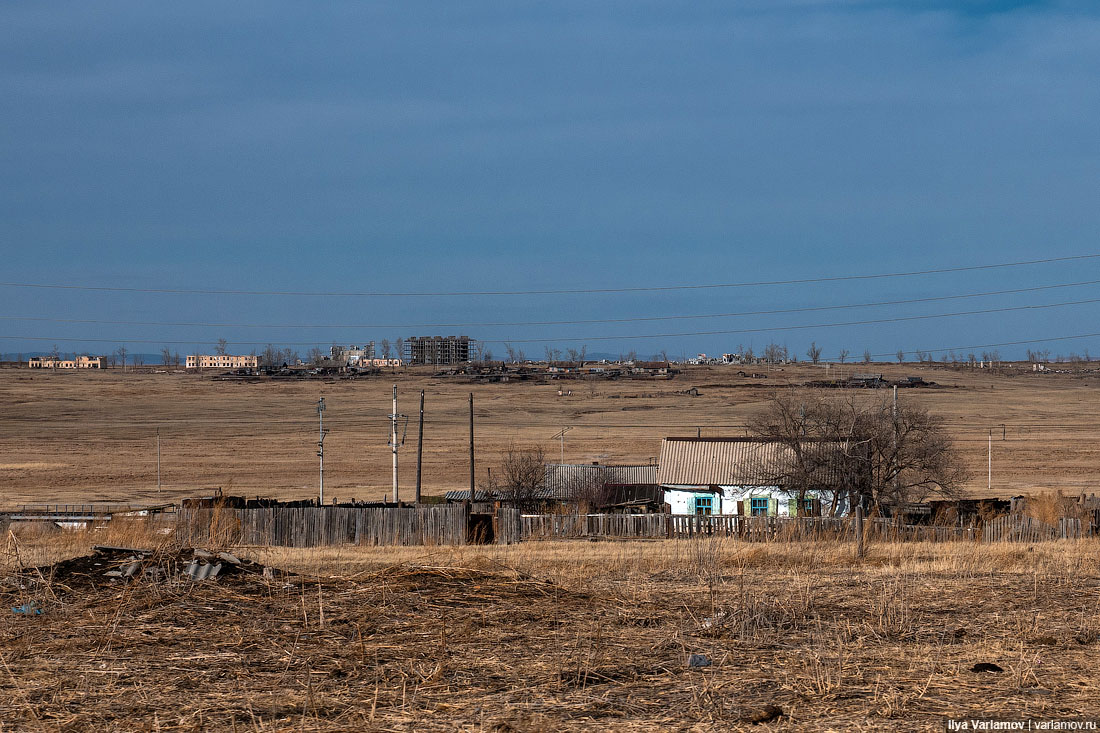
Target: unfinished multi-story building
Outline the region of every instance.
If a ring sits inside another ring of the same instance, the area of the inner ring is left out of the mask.
[[[412,365],[455,365],[470,362],[470,350],[472,341],[466,336],[434,336],[432,337],[410,337],[404,341],[402,355],[405,362]]]

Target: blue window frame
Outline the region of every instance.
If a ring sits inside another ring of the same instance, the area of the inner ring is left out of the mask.
[[[694,500],[694,513],[698,515],[704,514],[708,515],[714,513],[714,500],[712,496],[696,496]]]
[[[769,500],[766,496],[760,498],[752,498],[750,501],[750,514],[753,516],[768,516]]]

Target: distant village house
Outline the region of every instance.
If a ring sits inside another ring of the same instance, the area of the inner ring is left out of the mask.
[[[104,369],[103,357],[79,356],[71,360],[55,359],[48,357],[33,357],[28,360],[28,368],[51,369]]]

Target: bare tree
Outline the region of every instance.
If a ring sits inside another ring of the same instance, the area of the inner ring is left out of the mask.
[[[781,346],[774,343],[769,343],[765,348],[763,355],[765,362],[772,364],[781,363],[787,361],[789,357],[787,346]],[[818,352],[820,356],[820,350]]]
[[[936,496],[957,498],[966,475],[961,458],[948,437],[941,420],[916,405],[904,402],[895,409],[890,399],[850,397],[845,401],[786,392],[775,394],[753,424],[753,433],[781,444],[791,457],[772,469],[774,482],[803,500],[807,491],[813,489],[832,492],[834,508],[839,496],[846,495],[851,502],[879,512]]]
[[[508,360],[511,363],[516,363],[517,359],[517,352],[511,344],[505,343],[504,345]]]
[[[122,370],[125,370],[126,364],[126,359],[128,351],[125,346],[121,346],[115,351],[118,355]]]
[[[282,352],[271,344],[269,344],[265,347],[259,363],[267,367],[278,367],[281,361]]]
[[[388,359],[390,358],[391,350],[391,342],[387,339],[382,339],[380,343],[382,350],[383,354],[383,358]]]
[[[863,364],[870,364],[872,361],[872,356],[870,350],[865,350],[863,354]]]
[[[522,510],[534,509],[543,498],[543,491],[545,483],[545,457],[543,449],[538,447],[520,449],[513,444],[501,452],[501,464],[498,478],[490,488],[498,492],[503,500]]]
[[[900,364],[904,363],[905,357],[905,352],[900,349],[896,353],[896,358],[898,363]]]
[[[554,350],[549,346],[545,346],[545,355],[546,361],[548,365],[553,365],[555,360],[554,359]]]
[[[848,349],[842,349],[838,354],[838,359],[839,363],[844,364],[849,354]]]
[[[54,362],[60,361],[61,356],[57,345],[54,344],[49,356]]]
[[[282,353],[282,359],[284,364],[291,365],[295,365],[299,360],[299,356],[297,352],[289,347],[285,347]]]
[[[807,355],[813,364],[818,364],[820,360],[822,349],[813,341],[807,351]]]
[[[162,366],[170,366],[172,357],[171,350],[166,346],[161,349]]]
[[[227,352],[227,341],[223,338],[219,338],[216,344],[215,349],[215,354],[220,355],[225,355]]]
[[[309,350],[307,357],[310,364],[314,366],[319,366],[325,362],[326,358],[324,353],[319,347],[314,347]]]
[[[404,359],[404,339],[400,337],[396,339],[394,348],[395,350],[394,358],[400,359]]]

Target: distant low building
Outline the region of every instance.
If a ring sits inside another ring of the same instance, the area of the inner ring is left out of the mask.
[[[374,340],[366,343],[362,346],[352,345],[345,347],[337,345],[332,346],[330,352],[330,357],[332,361],[341,362],[345,365],[350,366],[358,366],[370,364],[375,358],[376,352]]]
[[[70,360],[55,359],[48,357],[33,357],[28,360],[28,368],[57,369],[100,369],[104,368],[103,361],[103,357],[80,356]]]
[[[255,355],[240,355],[217,354],[213,355],[187,355],[185,364],[186,368],[193,369],[218,368],[222,369],[255,368],[259,366],[259,357]]]
[[[795,472],[793,451],[783,444],[755,438],[670,438],[663,439],[659,463],[658,480],[673,514],[714,514],[756,516],[796,516],[847,513],[846,476],[846,458],[841,450],[829,448],[811,477],[812,486],[802,492],[803,505],[799,505],[799,492],[791,483],[791,475]]]

